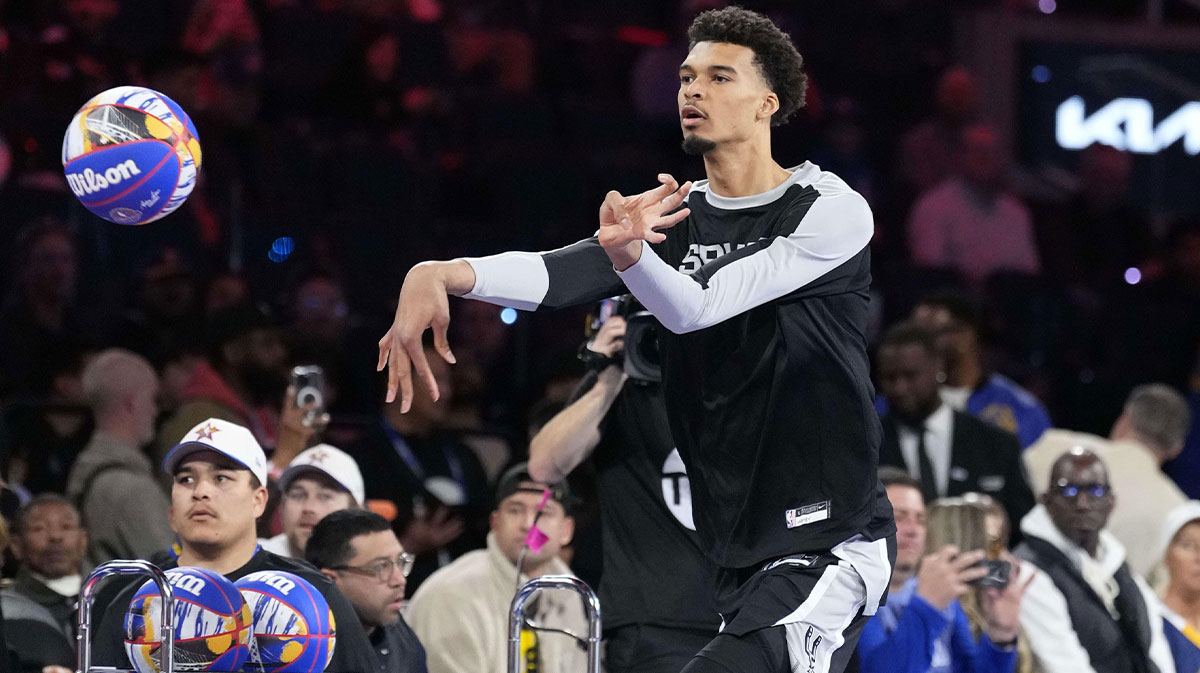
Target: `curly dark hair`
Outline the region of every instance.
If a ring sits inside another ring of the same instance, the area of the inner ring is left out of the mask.
[[[700,42],[722,42],[747,47],[755,53],[754,62],[766,83],[778,97],[780,106],[770,122],[772,126],[782,125],[800,108],[804,106],[807,77],[802,70],[803,60],[789,36],[764,15],[736,6],[702,12],[695,18],[688,31],[689,50]]]

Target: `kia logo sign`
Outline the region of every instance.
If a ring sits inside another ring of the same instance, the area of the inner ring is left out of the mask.
[[[1200,101],[1188,102],[1155,124],[1155,111],[1149,101],[1137,98],[1117,98],[1087,116],[1083,97],[1073,96],[1060,104],[1056,111],[1056,140],[1061,148],[1073,150],[1080,150],[1097,143],[1140,154],[1157,154],[1181,139],[1184,151],[1190,155],[1200,154]]]

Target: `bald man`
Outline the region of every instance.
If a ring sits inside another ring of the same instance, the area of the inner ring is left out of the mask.
[[[84,393],[95,419],[95,432],[75,462],[68,477],[67,496],[80,510],[88,537],[88,560],[95,565],[115,558],[128,559],[145,558],[169,546],[174,538],[166,516],[170,505],[166,494],[155,477],[151,462],[142,449],[155,437],[154,422],[157,415],[158,378],[152,367],[144,358],[126,350],[112,349],[100,353],[85,368],[82,378]]]
[[[1157,600],[1142,578],[1131,572],[1125,561],[1125,548],[1105,529],[1117,496],[1111,488],[1107,467],[1096,454],[1079,446],[1058,457],[1050,470],[1049,489],[1042,495],[1040,504],[1020,521],[1025,538],[1014,553],[1028,563],[1035,575],[1020,607],[1020,622],[1041,669],[1047,673],[1174,673],[1173,660],[1163,632]]]

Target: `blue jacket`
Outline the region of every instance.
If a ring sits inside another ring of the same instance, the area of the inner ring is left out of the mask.
[[[887,602],[865,625],[858,644],[858,652],[862,673],[1013,673],[1017,662],[1016,648],[1002,649],[993,644],[985,633],[977,642],[973,639],[967,617],[956,600],[942,612],[915,594],[917,580],[911,577],[901,590],[890,595]]]

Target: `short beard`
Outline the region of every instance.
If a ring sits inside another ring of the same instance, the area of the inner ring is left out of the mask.
[[[684,137],[681,145],[682,151],[689,155],[698,156],[706,154],[716,148],[716,143],[710,140],[705,139],[695,135]]]

